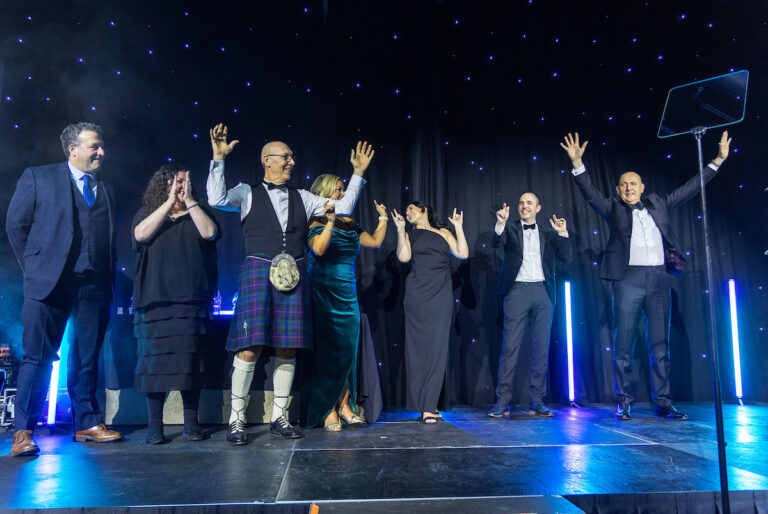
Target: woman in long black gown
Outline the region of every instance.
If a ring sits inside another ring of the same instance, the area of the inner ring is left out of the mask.
[[[432,424],[442,420],[437,408],[446,373],[450,330],[453,308],[453,298],[450,271],[450,255],[466,260],[469,253],[463,230],[463,212],[457,213],[455,208],[449,220],[454,227],[455,235],[440,223],[430,206],[420,201],[415,201],[406,208],[405,217],[415,228],[410,235],[405,232],[405,218],[394,210],[392,214],[398,232],[397,257],[402,262],[412,262],[412,267],[406,279],[406,290],[404,302],[405,324],[406,404],[408,409],[419,412],[422,423]]]
[[[163,165],[152,177],[144,195],[144,204],[135,215],[132,232],[134,247],[138,253],[134,281],[135,334],[137,338],[139,356],[135,378],[135,390],[146,393],[149,423],[145,442],[152,444],[164,443],[162,414],[166,391],[179,390],[182,398],[184,417],[184,439],[197,441],[204,439],[205,434],[198,424],[198,401],[207,370],[212,300],[217,285],[216,240],[219,231],[212,214],[194,199],[188,171],[175,164]]]

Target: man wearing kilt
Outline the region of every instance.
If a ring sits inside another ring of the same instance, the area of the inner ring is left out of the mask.
[[[213,152],[207,184],[208,203],[220,210],[239,212],[245,241],[246,257],[241,269],[237,303],[226,346],[228,351],[237,352],[233,360],[231,399],[232,406],[227,440],[236,445],[246,444],[245,420],[246,398],[250,389],[256,362],[264,345],[274,348],[276,357],[273,375],[274,393],[270,432],[285,438],[299,438],[303,435],[288,422],[286,411],[294,375],[296,350],[302,348],[311,349],[311,341],[305,337],[304,311],[308,308],[308,293],[305,279],[304,248],[309,218],[334,211],[339,215],[348,215],[353,209],[364,182],[363,176],[374,154],[372,146],[359,141],[350,158],[354,171],[344,197],[336,202],[286,185],[295,163],[291,149],[283,142],[275,141],[265,144],[260,155],[265,174],[261,184],[239,184],[227,191],[224,176],[224,160],[239,141],[227,142],[227,127],[220,124],[209,131]]]

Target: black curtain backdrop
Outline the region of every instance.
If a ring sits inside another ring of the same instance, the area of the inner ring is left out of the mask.
[[[219,121],[228,124],[230,135],[242,141],[227,161],[228,185],[260,177],[259,152],[264,141],[278,139],[287,142],[296,154],[294,185],[306,188],[323,171],[349,177],[348,151],[361,138],[375,144],[376,154],[354,216],[367,230],[376,227],[373,199],[401,210],[413,199],[426,200],[444,220],[454,207],[463,210],[471,257],[454,267],[455,315],[450,346],[450,398],[455,404],[492,404],[501,339],[500,300],[491,291],[500,258],[489,246],[495,211],[504,202],[515,206],[520,193],[531,188],[542,197],[541,222],[553,214],[566,218],[578,249],[574,264],[560,268],[550,359],[549,402],[567,402],[563,280],[572,281],[577,402],[607,402],[613,400],[611,288],[597,276],[608,228],[581,197],[570,175],[570,163],[558,144],[567,132],[577,131],[590,142],[584,159],[599,189],[612,195],[618,174],[629,169],[641,173],[648,191],[667,192],[697,172],[693,137],[658,140],[655,135],[669,87],[742,69],[751,71],[746,120],[730,128],[733,153],[708,188],[724,398],[735,398],[726,280],[737,280],[745,400],[768,401],[766,336],[768,301],[766,274],[766,172],[763,153],[768,3],[748,1],[624,2],[395,0],[384,2],[294,0],[253,5],[200,2],[0,2],[0,61],[6,64],[0,104],[1,178],[0,205],[7,206],[16,180],[25,167],[63,160],[57,136],[67,123],[85,120],[104,126],[108,162],[103,172],[119,191],[122,215],[115,308],[130,304],[133,259],[128,226],[150,174],[167,160],[187,163],[198,191],[204,191],[210,153],[207,130]],[[671,340],[673,395],[676,400],[709,400],[712,392],[702,227],[699,198],[677,210],[672,220],[689,260],[687,274],[675,281],[672,294]],[[396,234],[392,225],[380,250],[363,250],[358,261],[360,306],[370,319],[386,404],[397,405],[404,401],[402,290],[407,269],[394,257]],[[0,246],[0,343],[10,343],[19,358],[21,273],[7,244]],[[243,247],[237,214],[218,213],[225,234],[219,245],[220,290],[226,304],[235,292]],[[648,362],[641,327],[635,350],[638,400],[648,399]],[[719,129],[704,136],[705,160],[715,156]],[[527,402],[527,366],[520,366],[517,401]]]

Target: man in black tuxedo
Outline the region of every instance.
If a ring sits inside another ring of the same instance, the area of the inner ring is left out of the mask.
[[[504,328],[503,333],[503,345],[500,358],[496,393],[497,399],[496,405],[488,413],[489,417],[500,418],[509,413],[509,403],[512,394],[511,389],[520,347],[528,322],[532,322],[532,346],[530,360],[530,413],[544,417],[550,417],[554,414],[542,404],[546,391],[546,379],[553,306],[555,302],[555,262],[558,258],[567,264],[573,260],[573,246],[568,234],[565,220],[554,215],[549,221],[552,229],[536,223],[536,215],[541,209],[539,196],[532,192],[524,192],[521,196],[518,205],[519,220],[508,227],[509,207],[506,203],[496,214],[497,220],[492,238],[493,248],[504,247],[504,260],[498,273],[495,288],[497,294],[503,295]]]
[[[634,398],[631,386],[632,351],[641,312],[645,314],[651,378],[651,393],[657,415],[668,419],[684,420],[688,417],[673,406],[671,396],[668,330],[670,319],[670,278],[667,272],[680,272],[684,259],[679,251],[678,240],[671,226],[669,213],[700,192],[700,178],[698,174],[664,197],[654,193],[642,196],[646,187],[637,173],[629,171],[622,174],[616,187],[617,197],[606,198],[593,186],[582,160],[587,142],[580,145],[577,133],[565,137],[565,144],[561,143],[572,162],[576,184],[587,201],[609,224],[610,233],[601,268],[601,278],[613,282],[615,335],[613,366],[616,398],[618,403],[616,417],[620,420],[631,420],[630,405]],[[728,155],[730,141],[727,131],[722,134],[718,154],[704,170],[705,183],[713,178]]]
[[[98,376],[98,358],[108,322],[114,264],[114,202],[112,193],[98,174],[105,156],[100,126],[90,123],[78,123],[66,127],[61,135],[61,144],[68,161],[26,169],[19,179],[8,209],[6,229],[13,250],[22,269],[24,288],[22,348],[24,353],[18,376],[15,413],[15,429],[12,450],[13,456],[34,455],[40,451],[31,434],[42,414],[52,369],[69,317],[74,321],[74,333],[68,353],[67,385],[71,403],[76,441],[106,442],[122,439],[122,434],[107,429],[95,396]]]

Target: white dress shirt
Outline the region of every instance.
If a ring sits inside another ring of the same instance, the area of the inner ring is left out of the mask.
[[[523,238],[523,261],[515,281],[520,282],[543,282],[545,279],[543,271],[541,255],[541,250],[538,223],[534,229],[528,229],[522,228]],[[496,225],[495,229],[496,235],[501,235],[504,229]],[[558,234],[559,237],[569,237],[567,232],[564,234]],[[520,220],[521,228],[526,225]]]
[[[84,183],[83,176],[87,174],[80,170],[75,167],[68,161],[67,162],[68,166],[71,174],[74,180],[75,184],[82,195],[84,189]],[[91,179],[90,185],[94,195],[95,200],[97,193],[97,187],[95,178],[92,174],[88,174]]]
[[[250,185],[241,183],[227,191],[224,176],[224,161],[211,161],[206,187],[209,205],[220,210],[236,212],[240,212],[241,222],[250,211],[252,200],[252,190]],[[351,214],[365,180],[359,176],[353,174],[343,198],[339,200],[333,200],[315,195],[303,189],[298,190],[308,219],[314,216],[322,216],[325,211],[324,202],[335,204],[337,216],[346,216]],[[283,231],[287,230],[289,195],[287,190],[275,188],[267,191]],[[267,185],[261,185],[266,189]]]

